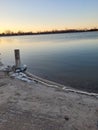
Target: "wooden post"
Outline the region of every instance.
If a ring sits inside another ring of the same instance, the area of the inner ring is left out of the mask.
[[[19,49],[15,49],[14,51],[15,55],[15,66],[16,68],[20,67],[20,63],[21,65],[20,60],[20,53]]]

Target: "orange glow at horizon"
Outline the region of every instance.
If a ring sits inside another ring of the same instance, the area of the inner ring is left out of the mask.
[[[94,25],[90,24],[87,26],[79,26],[78,24],[76,25],[72,26],[74,25],[70,26],[72,25],[66,26],[61,26],[57,27],[59,26],[55,27],[57,26],[53,27],[49,27],[39,26],[39,27],[35,25],[36,26],[27,27],[29,26],[25,27],[27,26],[23,27],[22,26],[20,27],[16,26],[18,27],[10,27],[4,28],[6,27],[2,28],[4,27],[0,28],[0,33],[5,33],[9,31],[16,33],[20,31],[21,32],[35,32],[46,31],[59,30],[75,29],[87,29],[94,28],[98,28],[98,25],[97,24],[93,26]]]
[[[30,1],[24,0],[1,0],[0,3],[0,33],[4,33],[9,30],[13,32],[20,32],[18,31],[24,32],[28,32],[33,31],[31,32],[47,31],[56,30],[75,29],[81,29],[98,28],[98,13],[97,15],[98,9],[98,0],[37,0],[28,0]]]

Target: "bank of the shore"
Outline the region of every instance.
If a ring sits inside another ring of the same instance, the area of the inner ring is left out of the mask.
[[[0,72],[0,130],[51,130],[66,130],[97,130],[98,128],[98,97],[93,95],[84,94],[82,93],[64,89],[65,88],[61,89],[58,85],[58,87],[49,85],[51,83],[47,82],[43,82],[39,79],[38,78],[36,83],[36,78],[34,81],[34,76],[32,82],[29,83],[16,79],[10,77],[3,72]]]

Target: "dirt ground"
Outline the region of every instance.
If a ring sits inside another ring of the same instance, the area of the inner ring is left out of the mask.
[[[84,94],[77,93],[63,90],[60,88],[50,87],[42,83],[33,81],[32,83],[28,83],[21,81],[17,79],[9,78],[11,77],[7,76],[2,72],[0,72],[0,130],[98,130],[98,96],[91,96]]]

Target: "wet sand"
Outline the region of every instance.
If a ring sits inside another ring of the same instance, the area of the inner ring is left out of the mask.
[[[16,79],[10,77],[3,72],[0,72],[0,130],[98,130],[98,96],[85,93],[77,92],[73,90],[69,89],[63,89],[63,87],[60,88],[59,85],[54,84],[52,85],[51,86],[51,82],[46,81],[44,82],[39,79],[35,80],[37,79],[31,78],[33,79],[31,83],[29,83]]]

